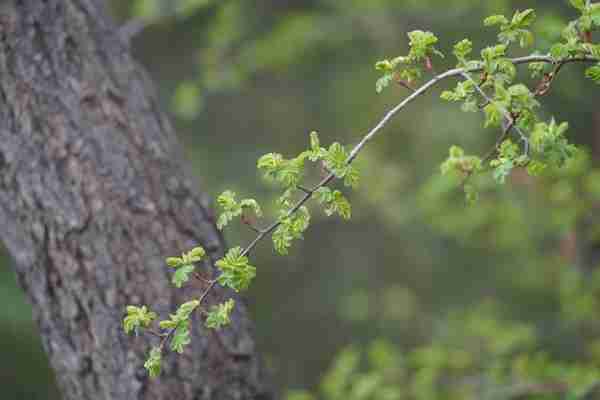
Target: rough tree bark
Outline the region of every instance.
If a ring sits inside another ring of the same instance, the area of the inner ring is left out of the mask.
[[[235,312],[233,325],[217,334],[205,331],[200,323],[194,324],[192,344],[182,356],[168,355],[161,379],[149,380],[142,366],[151,339],[126,337],[122,332],[121,323],[125,304],[147,303],[164,316],[203,288],[198,282],[183,290],[173,291],[163,259],[200,243],[214,260],[222,255],[223,243],[214,226],[205,195],[198,193],[183,165],[180,149],[169,123],[159,109],[149,83],[109,18],[101,0],[4,0],[0,6],[0,236],[13,258],[18,279],[32,304],[42,338],[65,399],[102,399],[111,400],[154,399],[248,399],[271,398],[251,333],[251,324],[243,307]],[[219,288],[208,300],[211,304],[230,294]]]

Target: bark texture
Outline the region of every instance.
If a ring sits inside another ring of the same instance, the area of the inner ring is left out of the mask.
[[[271,399],[251,333],[251,324],[243,307],[235,313],[232,326],[217,333],[206,331],[196,319],[193,342],[183,355],[167,355],[161,379],[150,380],[142,367],[145,354],[156,339],[125,337],[121,325],[125,305],[147,303],[164,317],[184,300],[201,292],[202,283],[193,283],[184,290],[174,290],[169,283],[169,273],[162,260],[200,243],[214,260],[222,255],[223,243],[214,226],[205,195],[199,194],[182,163],[181,152],[169,123],[159,109],[148,79],[132,58],[127,45],[120,38],[101,0],[3,0],[0,4],[0,236],[13,258],[18,279],[33,306],[42,339],[65,399],[131,400],[136,399]],[[219,289],[208,298],[210,305],[231,294]],[[207,274],[213,274],[209,263],[205,263]]]

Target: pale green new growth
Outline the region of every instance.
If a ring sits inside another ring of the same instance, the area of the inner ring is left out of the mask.
[[[205,322],[205,326],[212,329],[219,329],[229,324],[230,322],[230,315],[235,305],[235,301],[232,299],[226,300],[226,302],[213,306],[211,310],[208,314],[207,318]]]
[[[158,315],[145,307],[128,306],[123,325],[126,334],[145,328],[160,339],[160,344],[152,348],[144,365],[152,378],[160,374],[162,353],[167,342],[172,351],[182,353],[191,340],[190,333],[191,314],[197,309],[206,317],[204,326],[209,329],[220,329],[229,324],[235,304],[233,299],[211,306],[208,312],[203,307],[209,293],[217,284],[237,292],[247,290],[256,275],[256,268],[250,264],[248,256],[260,240],[271,235],[274,251],[287,255],[295,239],[301,239],[309,226],[311,217],[307,203],[314,198],[322,206],[326,216],[336,214],[347,220],[351,217],[351,205],[342,192],[330,186],[338,178],[345,186],[354,187],[358,184],[358,172],[352,163],[365,144],[398,112],[441,80],[453,77],[459,79],[454,89],[442,91],[441,99],[460,103],[463,111],[484,113],[483,126],[498,130],[494,147],[483,157],[467,155],[460,146],[451,146],[448,157],[441,165],[441,174],[457,177],[469,203],[479,198],[477,182],[467,182],[472,176],[487,174],[499,184],[505,183],[515,168],[527,168],[528,174],[535,175],[562,167],[581,153],[565,138],[568,123],[544,122],[537,116],[540,97],[546,94],[563,66],[575,62],[594,63],[585,70],[586,77],[600,84],[600,45],[593,43],[592,31],[600,28],[600,3],[582,0],[569,0],[581,15],[564,28],[560,42],[554,43],[547,54],[535,53],[526,57],[509,58],[508,54],[515,46],[526,47],[535,43],[530,28],[536,17],[534,10],[517,11],[511,18],[496,14],[484,20],[484,25],[499,27],[497,42],[483,47],[478,58],[473,55],[474,44],[467,37],[455,44],[452,52],[458,61],[457,68],[435,75],[432,56],[444,57],[436,47],[439,40],[432,32],[415,30],[408,33],[409,54],[379,61],[374,66],[382,74],[375,84],[378,93],[395,82],[412,93],[395,107],[350,151],[337,141],[323,148],[316,131],[309,134],[309,148],[288,160],[278,153],[267,153],[258,160],[257,167],[267,179],[277,183],[284,192],[278,196],[276,220],[262,230],[254,224],[254,217],[263,217],[261,208],[255,199],[237,200],[234,192],[227,190],[216,199],[220,214],[216,223],[221,230],[237,217],[258,235],[245,247],[233,247],[215,264],[219,272],[210,280],[194,272],[194,264],[203,260],[206,254],[203,248],[197,247],[179,257],[166,258],[167,265],[175,269],[171,282],[180,289],[192,276],[203,283],[203,290],[198,299],[183,303],[169,319],[158,322],[159,333],[149,328]],[[351,350],[342,354],[340,363],[325,380],[322,391],[331,398],[342,395],[342,388],[335,383],[346,379],[359,361],[359,355]],[[395,396],[396,388],[389,388],[390,392],[378,391],[381,381],[377,376],[365,375],[352,384],[353,389],[365,398]],[[180,113],[192,118],[198,110],[197,93],[183,84],[176,96],[177,107]],[[517,82],[517,65],[528,64],[531,77],[539,82]],[[322,178],[317,182],[306,183],[311,175],[305,169],[312,164],[321,169]],[[427,74],[432,76],[419,88],[416,83]],[[301,393],[297,393],[297,399],[309,399]]]
[[[253,199],[244,199],[239,202],[236,199],[236,193],[228,190],[220,195],[217,199],[217,204],[222,211],[217,222],[217,229],[222,230],[234,217],[245,216],[245,212],[252,211],[256,217],[262,217],[262,211],[257,201]]]
[[[527,47],[533,44],[534,39],[532,33],[526,28],[530,26],[535,19],[535,13],[533,9],[528,9],[521,12],[517,11],[510,21],[503,15],[496,15],[488,17],[484,21],[484,25],[487,26],[500,25],[500,32],[497,39],[502,43],[507,45],[518,40],[521,47]]]
[[[157,316],[157,314],[148,310],[146,306],[137,307],[132,305],[126,307],[127,315],[124,319],[123,324],[125,333],[129,334],[133,331],[137,331],[140,327],[144,328],[148,327]]]
[[[183,353],[184,347],[190,343],[191,343],[189,328],[189,322],[190,321],[186,320],[179,323],[176,328],[173,337],[171,341],[171,350],[176,352],[180,354]]]
[[[379,93],[391,83],[395,80],[402,81],[409,84],[419,79],[422,75],[420,63],[425,62],[428,66],[431,61],[430,56],[436,55],[442,58],[444,57],[443,53],[436,49],[434,45],[438,42],[438,39],[433,33],[416,30],[408,33],[410,50],[408,56],[404,57],[403,56],[397,57],[391,60],[386,59],[378,62],[375,65],[376,69],[384,72],[384,75],[376,82],[376,92]],[[401,70],[395,71],[399,66],[401,66]]]
[[[480,158],[476,156],[466,156],[463,149],[457,146],[452,146],[449,151],[449,157],[441,166],[441,171],[443,175],[452,172],[462,175],[469,174],[480,170],[482,162]]]
[[[343,178],[344,185],[355,188],[358,184],[358,171],[351,165],[349,165],[346,161],[350,155],[341,144],[334,142],[327,151],[323,159],[328,170],[335,174],[336,178]]]
[[[237,292],[244,290],[248,288],[252,280],[256,275],[256,268],[250,265],[249,262],[248,257],[242,255],[243,251],[241,247],[234,247],[228,251],[224,258],[221,259],[216,262],[216,266],[221,270],[221,275],[217,278],[220,285],[230,288]]]
[[[194,270],[194,263],[199,262],[204,258],[206,254],[204,249],[201,247],[197,247],[179,257],[168,257],[166,260],[167,265],[176,269],[172,277],[172,282],[177,288],[181,288],[189,279]]]
[[[351,206],[347,199],[343,195],[338,189],[333,191],[327,187],[323,187],[318,189],[316,193],[318,201],[326,206],[325,211],[326,215],[330,216],[336,213],[345,219],[351,219]]]
[[[515,166],[522,166],[526,164],[527,160],[527,156],[523,155],[519,155],[519,146],[515,144],[509,139],[504,140],[502,143],[498,151],[498,157],[490,162],[490,166],[494,168],[493,172],[493,176],[496,181],[501,184],[504,184],[507,177],[508,177]]]
[[[282,206],[284,207],[282,214],[284,214],[279,221],[281,223],[278,228],[274,231],[272,237],[275,250],[280,254],[287,255],[292,242],[295,239],[302,239],[302,234],[308,227],[310,220],[310,214],[307,208],[303,206],[293,215],[287,215],[290,213],[287,210],[291,205],[287,199]]]
[[[162,352],[161,347],[153,347],[150,352],[148,358],[144,364],[144,368],[148,371],[150,377],[154,378],[160,375],[161,370]]]

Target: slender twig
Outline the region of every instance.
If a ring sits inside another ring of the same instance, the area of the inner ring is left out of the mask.
[[[368,142],[398,113],[441,81],[452,77],[461,76],[471,79],[467,73],[480,71],[484,70],[483,63],[471,68],[454,68],[437,75],[432,78],[417,89],[411,89],[412,93],[385,114],[381,120],[353,147],[345,161],[346,165],[350,165]],[[557,61],[549,55],[533,55],[510,59],[514,65],[526,64],[536,62],[542,62],[556,65],[577,62],[596,62],[600,60],[586,56]],[[289,217],[296,213],[313,195],[317,190],[327,185],[337,177],[333,172],[329,172],[325,177],[311,189],[302,188],[298,187],[304,194],[298,202],[286,213],[285,218]],[[268,236],[280,226],[284,218],[280,218],[264,229],[259,231],[257,235],[241,252],[241,256],[247,256],[257,245],[263,239]],[[210,282],[198,300],[202,304],[208,294],[218,283],[218,277]],[[164,335],[160,345],[161,350],[177,328],[172,328]],[[506,112],[509,118],[508,128],[513,128],[514,120],[510,114]],[[485,92],[476,83],[476,87],[483,96],[491,101]]]
[[[297,189],[305,193],[310,193],[311,191],[312,190],[308,189],[301,185],[297,185]]]
[[[524,151],[527,156],[529,152],[529,141],[527,137],[519,127],[515,123],[515,119],[512,113],[505,108],[499,104],[494,102],[492,98],[482,89],[480,85],[475,82],[468,73],[463,71],[461,74],[464,78],[474,84],[475,89],[488,104],[494,103],[500,111],[508,122],[508,126],[516,131],[519,135],[524,144]]]

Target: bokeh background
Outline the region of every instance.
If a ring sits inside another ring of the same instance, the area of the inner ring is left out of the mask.
[[[600,331],[593,264],[580,250],[592,247],[598,234],[593,211],[600,184],[594,167],[600,159],[600,90],[583,77],[583,66],[573,65],[563,70],[550,95],[543,99],[544,113],[570,122],[569,138],[590,151],[556,178],[531,179],[517,170],[504,187],[486,189],[477,205],[466,205],[463,195],[438,173],[452,143],[481,155],[494,143],[497,132],[482,128],[482,115],[462,113],[457,105],[439,101],[440,86],[393,120],[358,159],[362,180],[358,189],[348,194],[353,206],[353,220],[346,222],[315,213],[310,230],[287,257],[276,256],[267,241],[253,255],[259,274],[248,296],[260,346],[280,389],[316,389],[341,350],[350,345],[374,349],[389,346],[415,365],[441,365],[462,356],[470,366],[494,364],[497,354],[523,346],[528,354],[542,352],[555,362],[585,364],[585,373],[564,369],[580,377],[596,374],[595,366],[600,367]],[[567,1],[449,0],[170,0],[113,1],[114,16],[122,23],[136,17],[148,22],[148,27],[133,40],[133,52],[155,81],[164,109],[168,110],[201,187],[214,197],[227,188],[261,201],[268,209],[278,191],[261,179],[255,168],[257,157],[272,150],[291,157],[307,147],[309,131],[317,129],[323,142],[355,143],[392,106],[408,93],[401,86],[376,95],[374,62],[407,52],[406,32],[416,29],[431,30],[440,37],[439,48],[448,53],[455,41],[471,37],[477,50],[495,40],[495,31],[481,26],[484,16],[528,8],[537,9],[536,45],[541,51],[558,38],[565,22],[577,16]],[[0,257],[0,385],[4,399],[54,399],[58,396],[32,320],[31,309],[16,284],[8,256]],[[229,246],[247,242],[252,234],[234,226],[226,234]],[[431,386],[436,376],[419,376],[416,368],[408,374],[413,385]],[[433,66],[439,71],[455,63],[450,58]],[[450,341],[463,353],[447,354]]]

